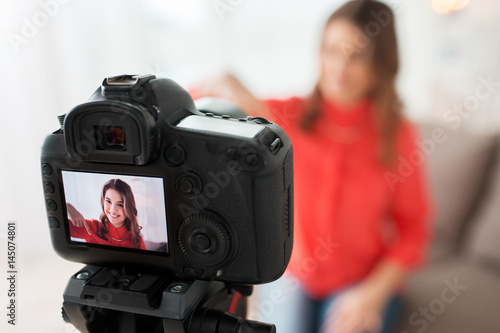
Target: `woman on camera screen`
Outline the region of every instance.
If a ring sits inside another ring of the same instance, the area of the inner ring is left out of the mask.
[[[197,94],[227,98],[249,114],[268,117],[282,127],[291,138],[294,150],[295,210],[294,246],[291,260],[285,276],[274,283],[260,287],[257,308],[273,304],[272,311],[264,311],[258,319],[275,323],[279,332],[372,332],[389,332],[395,323],[400,305],[400,295],[406,273],[422,261],[429,236],[430,203],[423,165],[426,159],[416,145],[417,136],[414,126],[402,116],[402,106],[396,93],[395,82],[399,64],[393,12],[387,5],[371,0],[349,1],[333,13],[324,27],[320,50],[320,76],[312,92],[307,98],[292,97],[286,100],[259,100],[229,73],[202,86]]]
[[[71,204],[67,202],[67,209],[69,221],[70,233],[72,238],[83,240],[88,243],[132,248],[146,250],[145,244],[140,231],[142,227],[138,225],[136,204],[133,193],[130,186],[125,182],[119,179],[112,179],[104,184],[101,195],[101,202],[102,212],[99,220],[92,219],[92,220],[85,219],[81,213]]]

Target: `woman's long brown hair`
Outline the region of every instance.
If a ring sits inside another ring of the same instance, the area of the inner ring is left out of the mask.
[[[134,196],[130,186],[125,182],[119,179],[112,179],[104,184],[101,195],[101,204],[103,212],[101,213],[100,220],[102,223],[99,225],[98,236],[106,240],[107,240],[108,228],[108,223],[110,223],[104,211],[104,201],[107,190],[112,189],[117,191],[122,196],[126,217],[124,223],[126,227],[132,234],[133,244],[136,249],[140,248],[142,235],[140,231],[142,227],[138,225],[136,204]]]
[[[395,83],[396,77],[399,67],[399,61],[393,11],[385,4],[372,0],[353,0],[345,4],[333,13],[326,22],[325,29],[333,22],[339,19],[345,19],[350,21],[365,34],[369,41],[369,45],[373,50],[371,65],[376,82],[371,95],[374,105],[374,120],[378,128],[381,138],[379,154],[380,160],[384,166],[391,166],[395,158],[395,144],[397,128],[401,117],[402,106],[396,92]],[[318,82],[307,101],[306,110],[300,122],[300,127],[307,131],[312,130],[314,123],[320,119],[322,95]],[[381,29],[372,29],[377,27]]]

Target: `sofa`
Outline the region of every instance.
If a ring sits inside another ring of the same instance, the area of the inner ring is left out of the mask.
[[[420,139],[422,149],[426,156],[429,185],[434,201],[433,235],[426,264],[411,274],[403,296],[404,305],[397,331],[399,333],[459,333],[463,332],[486,333],[500,332],[500,136],[493,134],[472,134],[461,129],[440,125],[422,124],[420,128]],[[436,137],[441,137],[440,143],[432,140]],[[437,130],[442,136],[436,136]]]

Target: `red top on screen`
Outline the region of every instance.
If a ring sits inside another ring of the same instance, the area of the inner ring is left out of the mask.
[[[85,219],[90,231],[90,235],[84,226],[78,227],[74,225],[70,220],[68,224],[70,228],[70,235],[71,237],[85,240],[85,242],[95,244],[106,245],[118,247],[134,248],[132,233],[127,229],[125,225],[119,228],[115,228],[110,224],[108,224],[108,234],[105,236],[109,239],[105,240],[97,235],[100,221],[93,219],[91,220]],[[144,241],[141,237],[141,241],[140,250],[146,250]]]

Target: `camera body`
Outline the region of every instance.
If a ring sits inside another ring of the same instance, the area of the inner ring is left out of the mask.
[[[211,280],[248,284],[271,282],[283,274],[291,255],[293,234],[293,161],[291,140],[280,127],[262,118],[249,117],[237,119],[199,111],[188,93],[173,81],[149,75],[137,76],[124,75],[105,79],[87,103],[79,105],[60,118],[61,128],[46,137],[42,148],[41,166],[48,220],[54,250],[65,259],[93,265],[138,267],[163,272],[177,278]],[[107,208],[108,193],[101,189],[106,179],[121,179],[132,185],[138,222],[141,226],[145,248],[125,247],[110,233],[101,238],[95,230],[121,214],[130,218],[130,199],[122,195],[122,211]],[[95,219],[86,221],[87,229],[80,228],[86,239],[72,233],[76,224],[70,219],[69,203],[79,210],[84,206]]]

